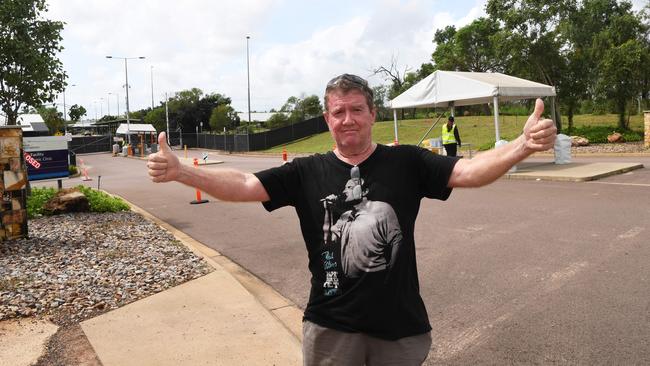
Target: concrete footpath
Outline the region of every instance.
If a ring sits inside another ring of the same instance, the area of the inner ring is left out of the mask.
[[[142,214],[170,231],[191,250],[202,257],[216,270],[212,273],[83,322],[80,325],[104,366],[125,365],[301,365],[302,361],[300,338],[302,311],[267,285],[212,249],[205,246],[133,205],[133,210]]]

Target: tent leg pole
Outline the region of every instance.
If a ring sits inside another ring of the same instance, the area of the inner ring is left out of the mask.
[[[500,139],[499,122],[498,100],[498,97],[494,95],[493,99],[494,109],[494,115],[495,133],[496,141],[497,143]]]
[[[437,119],[430,127],[420,140],[417,145],[418,146],[420,146],[424,140],[428,135],[431,131],[437,124],[440,120],[443,115],[444,114],[439,114]]]
[[[397,117],[397,113],[396,109],[393,110],[394,124],[394,145],[398,145],[399,144],[398,133]]]
[[[560,127],[561,127],[558,123],[556,116],[555,101],[555,96],[553,96],[550,98],[551,106],[551,113],[552,117],[551,117],[555,124],[559,133],[561,133]]]

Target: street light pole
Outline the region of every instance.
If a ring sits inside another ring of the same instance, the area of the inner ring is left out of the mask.
[[[247,52],[247,74],[248,94],[248,122],[250,125],[251,121],[251,117],[250,100],[250,77],[249,56],[249,42],[250,36],[246,36]],[[248,132],[248,127],[247,130]]]
[[[250,36],[246,36],[247,42],[247,72],[248,94],[248,125],[246,126],[247,146],[247,151],[250,151],[250,142],[249,127],[252,121],[251,117],[250,100],[250,77],[249,56],[249,42]]]
[[[154,96],[153,79],[153,64],[150,68],[151,72],[151,106],[153,112],[154,106]]]
[[[63,113],[64,125],[64,135],[67,135],[67,120],[66,103],[66,99],[65,90],[64,88],[63,95],[63,105],[64,109]],[[76,84],[71,84],[70,87],[76,86]]]
[[[130,125],[129,106],[129,94],[128,71],[128,59],[145,59],[145,56],[133,57],[118,57],[109,55],[105,58],[114,59],[112,58],[119,59],[123,59],[125,67],[126,91],[126,112],[127,128],[127,132],[128,144],[131,145]]]

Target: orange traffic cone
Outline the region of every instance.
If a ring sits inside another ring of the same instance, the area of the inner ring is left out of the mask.
[[[87,169],[83,161],[84,160],[80,158],[79,160],[80,162],[81,171],[83,175],[82,181],[90,181],[93,179],[88,177]]]
[[[282,154],[283,164],[286,164],[288,162],[288,158],[286,149],[287,148],[283,147]]]

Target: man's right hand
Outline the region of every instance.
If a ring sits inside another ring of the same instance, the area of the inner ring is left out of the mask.
[[[158,137],[159,149],[157,153],[149,155],[147,165],[148,169],[148,173],[150,176],[152,181],[158,183],[172,181],[177,179],[180,173],[181,165],[178,158],[172,151],[167,142],[165,132],[161,132]]]

